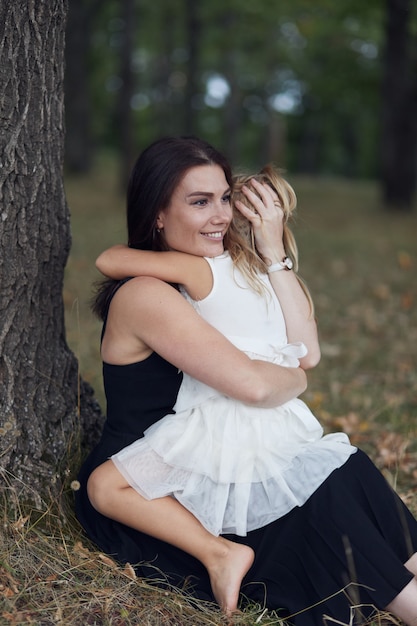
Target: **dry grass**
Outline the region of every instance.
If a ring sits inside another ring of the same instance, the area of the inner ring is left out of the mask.
[[[130,565],[120,566],[107,556],[97,551],[82,535],[68,505],[68,494],[64,494],[59,503],[54,501],[46,511],[23,510],[17,506],[12,514],[9,507],[5,507],[0,534],[2,541],[0,553],[0,625],[61,626],[233,626],[286,626],[279,616],[258,605],[251,606],[231,621],[222,616],[214,604],[194,600],[185,590],[167,591],[160,589],[137,577]],[[392,616],[375,611],[373,620],[362,623],[371,626],[401,626]],[[323,622],[329,626],[337,623],[330,618]]]
[[[3,532],[2,562],[0,569],[0,623],[5,624],[79,625],[84,626],[91,624],[127,626],[132,625],[210,625],[223,623],[211,606],[201,604],[201,610],[197,613],[192,603],[183,595],[162,591],[151,586],[145,581],[136,577],[132,567],[119,567],[112,559],[96,551],[80,536],[71,520],[62,518],[62,508],[56,510],[52,507],[41,515],[38,511],[4,521]]]
[[[82,537],[69,508],[64,512],[66,499],[64,495],[60,502],[51,504],[49,509],[44,511],[23,511],[17,507],[13,515],[6,506],[1,533],[2,541],[0,567],[0,624],[12,626],[24,625],[39,626],[219,626],[254,626],[258,624],[266,626],[286,626],[279,616],[258,605],[253,605],[231,620],[224,618],[214,604],[194,600],[185,590],[165,591],[149,584],[146,580],[137,578],[131,565],[119,566],[109,557],[99,552]],[[401,626],[391,615],[375,612],[373,620],[365,623],[371,626]],[[325,618],[324,623],[331,626],[337,622]]]
[[[294,180],[300,207],[296,231],[301,251],[301,270],[315,297],[323,350],[322,364],[310,375],[310,386],[305,398],[328,430],[344,428],[354,441],[365,448],[391,481],[398,484],[408,504],[416,511],[417,453],[416,443],[417,387],[414,367],[417,362],[416,265],[417,215],[389,216],[380,209],[374,184],[333,181]],[[5,501],[0,536],[0,624],[60,625],[175,626],[202,626],[226,624],[214,605],[194,602],[183,590],[175,593],[154,588],[144,580],[136,578],[131,567],[121,567],[99,552],[83,538],[73,515],[70,483],[74,476],[69,476],[67,492],[44,511],[26,510],[20,503]],[[78,357],[82,376],[92,384],[103,407],[104,403],[98,348],[100,325],[90,314],[88,305],[92,282],[98,278],[93,263],[98,253],[110,244],[124,240],[124,200],[118,193],[112,163],[105,163],[90,179],[67,179],[67,195],[72,213],[73,245],[66,272],[65,297],[68,342]],[[259,606],[252,606],[234,620],[235,625],[280,624],[280,619]],[[375,614],[374,624],[397,623],[387,616]]]
[[[22,509],[19,503],[5,505],[0,535],[2,540],[0,555],[0,624],[16,626],[22,624],[49,626],[85,626],[89,625],[120,626],[219,626],[231,623],[220,612],[215,604],[196,600],[185,590],[167,591],[150,584],[145,580],[137,577],[131,565],[120,566],[109,557],[101,553],[82,536],[79,526],[72,516],[69,494],[64,494],[59,502],[53,502],[46,511]],[[281,620],[266,612],[262,607],[254,606],[233,620],[233,625],[268,624],[282,624]]]

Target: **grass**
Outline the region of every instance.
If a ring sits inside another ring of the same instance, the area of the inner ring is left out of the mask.
[[[315,298],[323,354],[321,363],[309,376],[309,388],[304,398],[328,430],[342,429],[349,433],[352,441],[366,450],[415,512],[417,508],[416,484],[417,480],[417,382],[415,374],[417,359],[416,267],[417,261],[417,211],[410,215],[389,215],[380,208],[376,186],[371,183],[327,180],[293,179],[300,203],[295,230],[300,250],[300,270]],[[67,491],[45,511],[26,510],[19,502],[4,502],[0,549],[0,624],[62,625],[173,626],[206,626],[227,623],[213,605],[199,603],[198,610],[187,594],[162,591],[137,578],[130,567],[120,567],[87,542],[73,516],[70,482],[75,476],[69,476]],[[105,161],[89,178],[67,178],[66,189],[72,216],[73,244],[66,271],[64,295],[68,343],[79,359],[81,375],[91,383],[104,410],[99,353],[100,323],[91,316],[89,309],[92,282],[100,277],[94,268],[94,259],[103,248],[125,239],[124,200],[117,187],[114,166]],[[281,624],[280,619],[259,606],[252,606],[235,619],[236,625]],[[382,623],[386,616],[376,613],[374,624]]]

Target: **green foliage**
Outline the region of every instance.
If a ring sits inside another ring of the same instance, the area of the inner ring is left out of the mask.
[[[276,2],[272,0],[196,3],[195,8],[198,31],[194,43],[195,59],[190,58],[192,32],[187,24],[187,3],[178,1],[163,3],[141,0],[136,7],[136,39],[133,63],[136,85],[133,101],[135,141],[138,149],[162,134],[180,134],[186,129],[187,91],[191,60],[197,65],[197,85],[191,103],[196,132],[232,155],[234,162],[253,166],[273,158],[291,170],[368,177],[376,175],[380,68],[383,21],[383,5],[375,0],[364,4],[356,1],[338,3],[322,0],[312,3],[305,0]],[[117,147],[119,130],[113,121],[114,97],[121,86],[118,77],[118,52],[122,27],[119,3],[109,0],[103,3],[95,21],[91,60],[91,82],[94,99],[94,134],[100,143]],[[218,76],[229,91],[227,95],[208,98],[209,79]]]

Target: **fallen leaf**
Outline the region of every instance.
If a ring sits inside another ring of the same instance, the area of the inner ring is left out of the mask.
[[[116,562],[109,557],[101,553],[98,556],[98,557],[103,563],[107,565],[113,569],[116,569],[118,566]]]
[[[379,299],[383,301],[388,300],[390,296],[390,289],[388,285],[384,284],[378,284],[373,290],[373,294]]]
[[[126,563],[123,570],[124,574],[132,580],[135,580],[137,577],[136,573],[134,569],[130,563]]]
[[[83,558],[91,558],[94,554],[86,548],[80,541],[77,541],[74,545],[73,552],[79,556]]]
[[[20,530],[24,527],[26,523],[29,518],[29,516],[24,517],[20,516],[20,517],[17,521],[12,524],[12,528],[15,530]]]
[[[407,311],[411,309],[413,305],[414,301],[414,300],[413,296],[411,292],[406,292],[401,295],[401,307],[402,309]]]
[[[404,270],[408,270],[411,269],[412,265],[413,265],[412,258],[410,254],[404,251],[398,251],[397,256],[399,267]]]

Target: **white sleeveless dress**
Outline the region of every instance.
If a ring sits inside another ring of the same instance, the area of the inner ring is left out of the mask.
[[[301,506],[332,472],[343,464],[356,449],[350,444],[346,433],[336,433],[323,436],[323,428],[301,399],[294,399],[276,408],[261,408],[245,405],[184,374],[175,408],[175,414],[169,414],[146,430],[143,437],[111,457],[116,466],[131,486],[148,500],[172,494],[213,534],[232,533],[243,536],[249,531],[263,526],[284,515],[296,506]],[[252,358],[266,360],[290,367],[297,367],[306,350],[303,344],[288,344],[282,309],[266,275],[260,275],[268,294],[260,296],[251,289],[243,275],[235,267],[226,253],[213,259],[206,259],[212,268],[214,284],[211,293],[202,301],[194,302],[184,293],[203,318],[218,329],[234,344]]]

